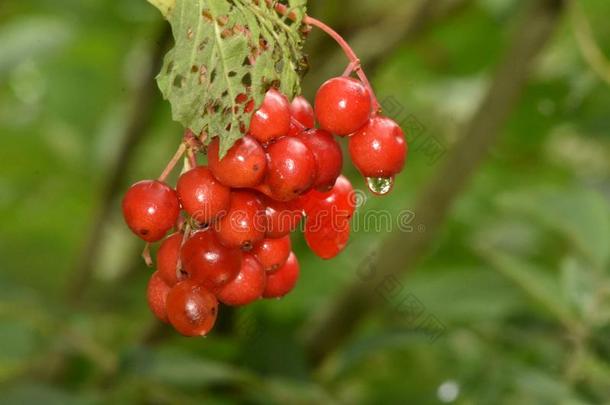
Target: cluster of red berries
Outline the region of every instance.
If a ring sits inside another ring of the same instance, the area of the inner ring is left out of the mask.
[[[261,298],[279,298],[293,290],[299,276],[299,265],[291,246],[290,235],[305,216],[304,233],[306,242],[315,254],[324,259],[335,257],[347,244],[350,233],[350,221],[356,207],[356,201],[352,185],[341,173],[343,161],[342,150],[334,135],[349,136],[349,151],[354,164],[364,177],[390,179],[402,169],[406,155],[406,145],[402,131],[397,124],[373,111],[370,91],[360,82],[347,76],[329,80],[321,86],[315,100],[315,109],[301,96],[291,102],[275,89],[268,90],[260,109],[254,112],[248,133],[234,144],[224,157],[220,159],[218,138],[213,139],[207,149],[207,166],[197,165],[181,175],[174,190],[162,181],[147,180],[134,184],[123,199],[123,211],[126,222],[134,233],[147,242],[159,242],[175,226],[178,230],[163,241],[157,253],[157,268],[148,285],[148,302],[152,311],[160,320],[171,323],[178,332],[188,336],[207,335],[216,321],[219,301],[227,305],[243,306]],[[248,112],[253,110],[253,103],[243,95],[236,100]]]

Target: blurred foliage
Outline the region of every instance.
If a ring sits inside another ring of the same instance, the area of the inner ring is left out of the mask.
[[[348,342],[316,371],[310,370],[298,337],[312,315],[325,310],[344,285],[360,276],[358,271],[383,240],[383,233],[361,230],[356,232],[346,252],[332,262],[321,262],[308,252],[299,235],[293,240],[304,271],[296,292],[279,302],[259,302],[235,314],[233,332],[216,331],[205,339],[189,340],[164,332],[144,345],[152,321],[143,294],[149,272],[139,260],[140,245],[123,226],[117,199],[114,218],[107,224],[92,284],[80,306],[66,305],[65,289],[100,202],[100,190],[118,152],[134,98],[134,84],[163,23],[157,11],[144,1],[76,0],[23,0],[3,3],[0,9],[0,223],[0,402],[4,404],[191,403],[323,403],[596,404],[610,401],[610,91],[583,60],[567,17],[537,65],[533,78],[505,129],[505,136],[456,204],[439,238],[416,272],[401,282],[401,293],[364,322]],[[420,136],[448,148],[481,99],[493,67],[504,50],[524,0],[475,0],[386,56],[372,77],[381,99],[389,97],[405,108],[399,119],[414,117],[424,126]],[[169,106],[157,99],[150,128],[132,161],[125,183],[157,175],[180,139],[180,128],[170,120]],[[398,179],[394,194],[382,199],[370,198],[360,214],[382,209],[396,215],[411,203],[438,164],[419,141],[411,151],[408,169]],[[411,1],[312,1],[310,11],[350,34]],[[602,50],[610,56],[610,3],[605,0],[581,1]],[[416,320],[403,316],[393,303],[412,296],[443,325],[442,335],[433,341]],[[309,45],[313,70],[325,62],[314,57],[332,46],[316,34]],[[363,189],[363,181],[348,167],[354,185]]]

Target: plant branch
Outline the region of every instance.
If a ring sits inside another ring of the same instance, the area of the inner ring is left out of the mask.
[[[556,27],[564,5],[564,0],[538,0],[532,6],[518,28],[503,61],[498,67],[485,97],[478,110],[466,127],[459,141],[448,155],[442,166],[417,201],[415,210],[419,223],[425,225],[425,232],[404,233],[394,232],[383,241],[372,267],[376,270],[370,279],[365,282],[357,280],[347,287],[334,303],[328,305],[320,318],[312,320],[304,333],[306,350],[313,364],[318,364],[337,348],[346,337],[355,329],[359,322],[367,313],[384,304],[383,299],[376,292],[376,287],[389,277],[401,277],[412,269],[425,254],[440,230],[452,206],[500,136],[502,127],[507,120],[527,83],[530,71],[537,57],[551,38]]]

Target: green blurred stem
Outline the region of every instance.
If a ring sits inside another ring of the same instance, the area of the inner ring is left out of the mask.
[[[319,364],[341,344],[354,330],[362,318],[384,304],[383,298],[376,291],[376,287],[389,277],[400,278],[410,271],[425,254],[441,230],[453,204],[467,186],[469,181],[499,139],[504,126],[528,81],[529,74],[538,56],[551,39],[561,17],[565,4],[565,0],[538,0],[532,3],[528,2],[528,9],[493,77],[491,84],[478,110],[466,126],[457,143],[448,154],[441,167],[417,200],[415,212],[419,223],[425,226],[425,232],[402,233],[397,231],[389,235],[381,244],[373,267],[376,271],[369,281],[356,280],[339,295],[336,300],[328,305],[320,318],[312,320],[304,332],[305,347],[313,364]]]
[[[596,41],[592,28],[583,9],[583,7],[579,0],[571,0],[570,5],[573,29],[581,54],[596,75],[607,84],[610,85],[610,62],[604,54],[600,46]]]

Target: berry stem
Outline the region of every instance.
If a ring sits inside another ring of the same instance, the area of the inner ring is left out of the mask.
[[[355,70],[360,69],[360,62],[358,61],[352,61],[354,62],[350,62],[343,74],[344,77],[349,77]]]
[[[360,60],[352,48],[342,36],[329,26],[321,21],[312,17],[305,15],[303,22],[308,25],[315,26],[323,31],[336,41],[343,50],[350,62],[346,71],[351,74],[354,70],[361,81],[369,91],[371,96],[374,113],[375,113],[381,110],[381,106],[366,75],[360,65]],[[280,4],[276,4],[275,7],[276,11],[285,16],[293,20],[296,19],[296,15],[290,13],[286,5]]]
[[[153,262],[151,256],[150,247],[150,243],[146,243],[142,253],[142,257],[147,267],[152,268],[153,266]]]
[[[180,249],[181,250],[184,245],[189,238],[190,237],[191,227],[189,223],[187,221],[187,223],[184,230],[183,237],[181,242]],[[178,280],[182,280],[182,265],[181,258],[179,255],[178,258],[176,265],[176,276]]]
[[[180,146],[158,179],[159,181],[164,182],[171,173],[186,151],[188,146],[183,142],[181,142]]]
[[[176,222],[176,227],[177,231],[181,231],[183,230],[185,221],[183,216],[181,215],[179,215],[178,219]]]
[[[194,149],[189,149],[187,152],[189,163],[191,169],[197,167],[198,165],[195,154],[193,150]]]
[[[193,155],[193,151],[196,151],[200,149],[203,142],[204,142],[205,138],[203,134],[201,135],[201,139],[196,136],[189,128],[184,132],[183,140],[178,149],[158,179],[159,181],[164,182],[180,160],[187,151],[189,151],[189,158]],[[195,164],[193,167],[197,166]]]
[[[305,125],[304,125],[299,121],[296,118],[292,117],[291,118],[291,122],[301,131],[305,131],[303,130],[307,129]]]

